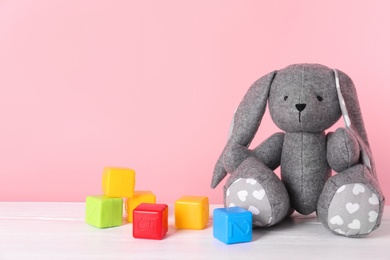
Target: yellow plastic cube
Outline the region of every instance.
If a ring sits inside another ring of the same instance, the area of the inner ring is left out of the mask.
[[[139,204],[144,203],[156,203],[156,196],[150,191],[134,191],[133,197],[126,200],[126,210],[128,222],[132,223],[133,221],[133,211]]]
[[[209,218],[209,202],[207,197],[199,196],[184,196],[175,202],[175,224],[176,228],[183,229],[194,229],[199,230],[203,229],[207,226]]]
[[[130,198],[133,196],[135,184],[135,171],[131,169],[123,168],[109,167],[105,167],[103,174],[102,187],[104,195],[108,197],[121,197]]]

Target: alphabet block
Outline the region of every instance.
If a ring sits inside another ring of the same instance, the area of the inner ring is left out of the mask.
[[[135,171],[131,169],[123,168],[109,167],[105,167],[103,174],[102,187],[104,195],[108,197],[123,197],[130,198],[133,196],[135,183]]]
[[[194,229],[199,230],[204,229],[207,225],[209,218],[209,202],[207,197],[197,196],[184,196],[175,202],[175,224],[176,228],[189,229]]]
[[[86,223],[87,223],[98,228],[105,228],[119,226],[122,224],[122,220],[123,202],[121,198],[111,198],[104,196],[88,196],[86,199]]]
[[[248,242],[252,240],[252,213],[246,210],[239,207],[232,207],[228,208],[218,208],[214,210],[213,215],[213,236],[217,239],[227,244],[232,244],[237,243]]]
[[[168,206],[165,204],[160,204],[142,203],[136,207],[133,212],[133,237],[138,238],[155,239],[160,240],[164,238],[168,230]]]
[[[139,204],[144,203],[156,203],[156,196],[150,191],[134,191],[133,197],[126,200],[126,210],[128,222],[132,223],[133,221],[133,211]]]

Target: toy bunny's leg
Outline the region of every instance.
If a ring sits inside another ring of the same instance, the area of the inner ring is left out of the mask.
[[[337,234],[350,237],[359,237],[369,233],[380,225],[381,219],[383,213],[384,199],[376,179],[371,174],[368,168],[364,165],[358,164],[330,178],[327,182],[319,199],[317,211],[320,221],[329,229]]]
[[[282,182],[274,173],[274,172],[254,157],[249,157],[241,163],[228,180],[224,188],[225,198],[225,207],[239,206],[253,212],[253,224],[259,226],[271,226],[281,221],[288,215],[290,208],[290,200],[286,189]]]

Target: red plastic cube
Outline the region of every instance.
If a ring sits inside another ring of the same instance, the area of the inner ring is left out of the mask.
[[[164,204],[140,203],[133,211],[133,237],[136,238],[155,239],[160,240],[164,238],[168,230],[168,205]]]

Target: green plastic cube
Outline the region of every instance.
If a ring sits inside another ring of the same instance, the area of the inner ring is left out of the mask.
[[[104,196],[87,196],[86,201],[86,223],[98,228],[105,228],[119,226],[122,224],[123,210],[123,203],[122,198],[111,198]]]

